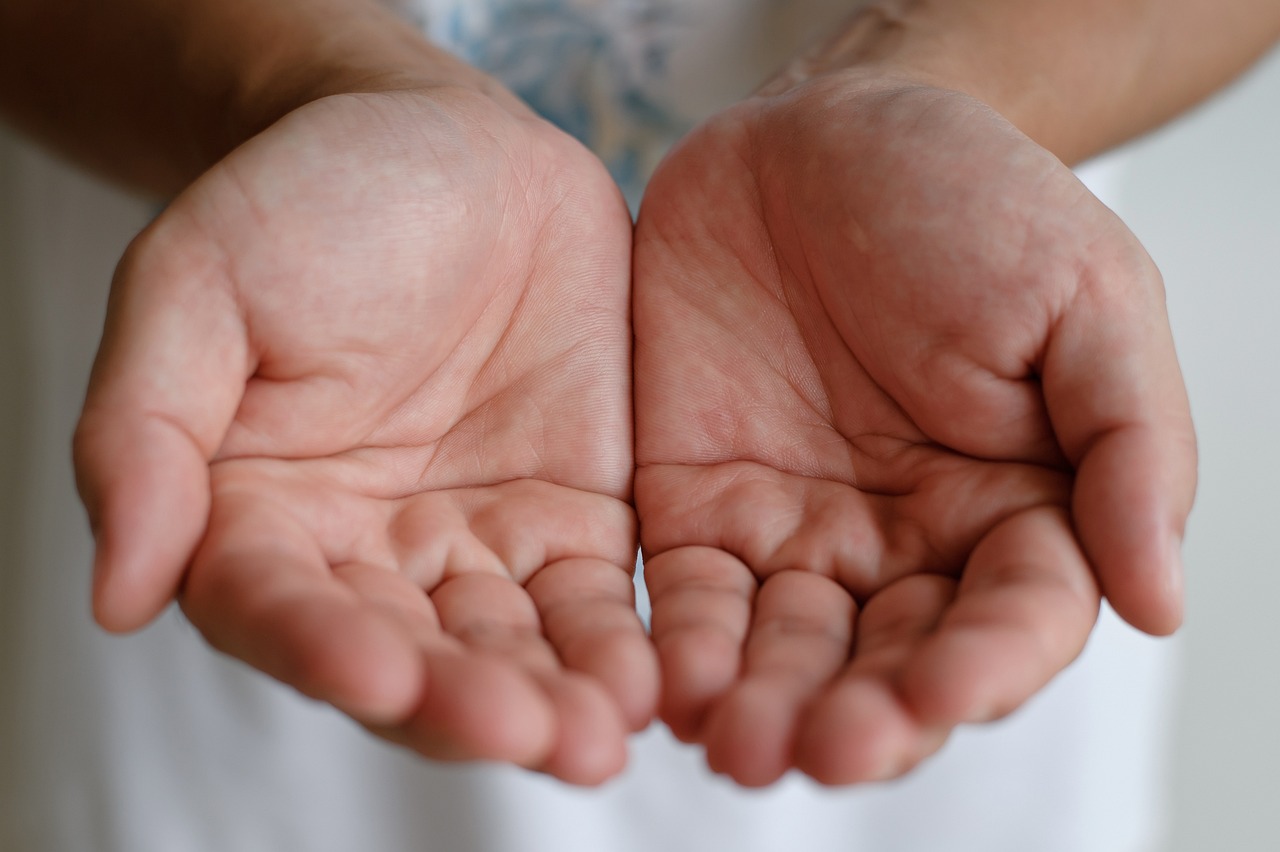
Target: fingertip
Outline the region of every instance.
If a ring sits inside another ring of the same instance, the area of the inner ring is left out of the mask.
[[[887,685],[860,679],[838,683],[815,703],[802,721],[795,745],[796,766],[820,784],[835,786],[886,780],[903,774],[940,746],[945,737],[922,737],[919,727]]]
[[[657,646],[662,683],[660,691],[658,714],[679,740],[689,743],[696,742],[699,738],[708,709],[732,684],[737,676],[741,662],[741,644],[717,628],[688,626],[670,634]]]
[[[1182,626],[1185,615],[1185,604],[1183,590],[1183,572],[1180,557],[1173,564],[1162,568],[1157,577],[1142,579],[1130,586],[1104,580],[1102,585],[1108,601],[1117,614],[1133,628],[1154,637],[1165,637],[1176,633]]]
[[[1152,637],[1168,637],[1177,632],[1182,625],[1184,616],[1181,604],[1169,602],[1156,606],[1149,599],[1133,602],[1108,594],[1108,599],[1116,613],[1133,628]]]
[[[658,708],[661,675],[656,654],[646,637],[616,634],[601,643],[599,657],[601,661],[612,661],[614,665],[584,666],[583,671],[598,677],[617,704],[627,729],[632,732],[644,730],[655,718]]]
[[[796,694],[796,686],[778,678],[743,681],[721,700],[708,717],[703,735],[708,765],[715,772],[729,776],[739,785],[750,788],[760,788],[776,782],[791,766],[795,728],[802,696]]]
[[[110,564],[105,558],[96,558],[93,573],[91,609],[94,620],[104,631],[122,636],[137,631],[149,624],[162,613],[177,592],[177,584],[158,585],[148,582],[136,582],[138,573],[123,566]]]
[[[626,743],[627,725],[614,701],[601,687],[584,677],[567,674],[547,689],[556,710],[558,720],[556,742],[546,760],[539,769],[565,782],[581,786],[597,786],[619,774],[625,767],[627,759]]]
[[[314,697],[332,703],[336,708],[362,723],[373,725],[399,724],[416,709],[427,686],[427,667],[416,646],[409,637],[394,625],[385,623],[378,617],[370,616],[364,619],[358,630],[344,631],[339,640],[331,643],[331,656],[325,663],[331,668],[324,679],[312,678]]]
[[[531,676],[502,661],[477,654],[443,652],[428,655],[426,689],[419,707],[405,724],[410,728],[412,747],[428,757],[452,760],[488,760],[506,762],[534,770],[546,765],[556,744],[558,729],[553,703]]]
[[[987,723],[1006,716],[1020,705],[1028,688],[1021,685],[1042,679],[1032,657],[1012,651],[1024,638],[1009,630],[994,633],[990,631],[952,629],[942,638],[935,636],[926,639],[898,678],[898,689],[903,703],[921,723],[933,726]],[[1019,688],[1009,695],[1008,682],[1012,682]]]
[[[205,528],[210,500],[208,467],[200,453],[182,436],[166,425],[145,419],[139,422],[101,422],[89,412],[77,432],[75,447],[78,485],[94,537],[94,553],[91,603],[94,620],[108,632],[125,633],[140,629],[157,617],[176,596],[186,569]]]
[[[205,526],[205,512],[202,504],[171,516],[148,512],[144,496],[121,512],[108,511],[108,521],[96,537],[92,574],[91,606],[94,619],[106,631],[119,635],[142,629],[161,614],[179,593],[187,567]],[[180,505],[179,500],[165,501],[163,494],[153,494],[157,501]],[[122,497],[117,504],[131,502]]]
[[[1094,558],[1101,590],[1115,612],[1135,629],[1152,636],[1168,636],[1180,629],[1184,616],[1184,570],[1181,552],[1181,537],[1177,534],[1162,538],[1158,533],[1133,542],[1127,547],[1118,546],[1103,550]]]
[[[1195,448],[1188,442],[1173,442],[1149,428],[1132,427],[1113,431],[1095,444],[1080,464],[1072,506],[1073,520],[1082,545],[1096,572],[1101,589],[1116,612],[1136,629],[1155,635],[1166,635],[1176,630],[1182,621],[1183,599],[1182,534],[1193,503],[1195,486]]]
[[[485,654],[436,652],[428,653],[428,686],[411,716],[400,724],[395,740],[432,759],[493,761],[513,764],[579,786],[597,786],[620,774],[627,764],[627,725],[613,697],[591,677],[567,671],[537,672],[522,669],[505,660]]]

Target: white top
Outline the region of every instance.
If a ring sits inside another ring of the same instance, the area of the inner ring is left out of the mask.
[[[74,492],[68,447],[99,329],[111,270],[125,244],[153,212],[0,136],[0,849],[27,852],[405,852],[412,850],[527,852],[830,850],[986,852],[1136,852],[1147,848],[1156,820],[1167,646],[1135,635],[1107,612],[1085,656],[1024,709],[1003,723],[959,731],[944,751],[902,782],[829,792],[793,776],[763,792],[744,792],[706,772],[697,749],[678,745],[659,725],[635,740],[627,773],[599,790],[582,791],[508,767],[434,765],[376,741],[341,716],[208,649],[176,610],[136,637],[103,636],[89,621],[87,597],[91,545]],[[503,76],[531,103],[594,145],[633,193],[666,144],[707,111],[748,90],[819,24],[834,18],[840,2],[602,0],[454,3],[426,0],[409,12],[463,54]],[[559,65],[544,70],[538,57],[556,57]]]

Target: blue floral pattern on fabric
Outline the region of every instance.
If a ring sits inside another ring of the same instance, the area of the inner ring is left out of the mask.
[[[662,98],[669,47],[682,22],[674,0],[474,0],[466,3],[426,2],[427,23],[432,36],[471,63],[500,79],[536,111],[584,143],[600,156],[634,206],[653,167],[668,147],[692,125]]]

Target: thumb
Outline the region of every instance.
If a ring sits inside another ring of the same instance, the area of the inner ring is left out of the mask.
[[[1108,278],[1088,282],[1060,319],[1047,348],[1043,376],[1046,398],[1058,440],[1078,471],[1072,499],[1073,520],[1083,546],[1113,607],[1129,624],[1148,633],[1167,634],[1178,628],[1182,618],[1182,583],[1181,543],[1196,486],[1196,446],[1189,406],[1170,331],[1160,276],[1144,253],[1138,265],[1112,271]]]
[[[208,519],[210,497],[208,465],[234,416],[250,369],[245,325],[218,251],[194,229],[174,226],[168,212],[136,239],[119,264],[112,287],[104,333],[73,444],[78,487],[96,540],[92,607],[96,619],[105,629],[123,632],[144,626],[172,600]]]

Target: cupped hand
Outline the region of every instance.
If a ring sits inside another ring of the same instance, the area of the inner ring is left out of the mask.
[[[939,747],[956,724],[999,718],[1024,702],[1079,653],[1095,621],[1102,593],[1135,626],[1158,634],[1174,629],[1180,617],[1179,545],[1195,486],[1194,438],[1156,270],[1133,236],[1060,162],[971,97],[909,81],[845,72],[814,79],[782,95],[753,98],[712,119],[671,153],[649,187],[636,234],[634,295],[637,467],[635,494],[663,683],[661,714],[680,737],[705,744],[710,765],[745,784],[767,784],[793,766],[828,784],[880,779],[902,773]]]
[[[97,539],[95,610],[105,627],[140,627],[178,593],[185,612],[212,644],[429,757],[513,761],[581,784],[597,782],[622,768],[626,731],[647,724],[656,701],[656,661],[633,606],[631,576],[635,553],[628,290],[631,221],[601,164],[575,142],[518,107],[459,88],[322,98],[292,113],[235,151],[185,191],[131,246],[116,275],[103,342],[76,441],[79,480]]]

